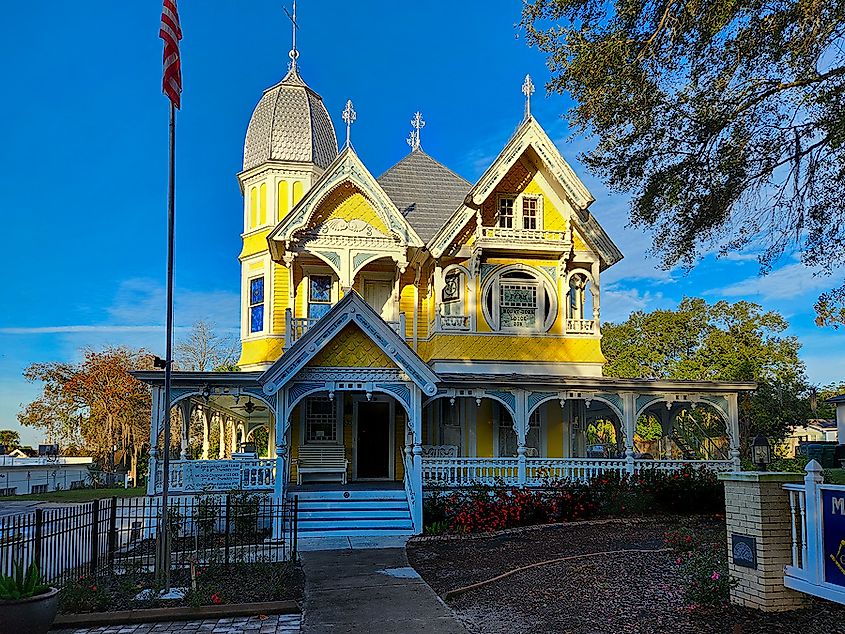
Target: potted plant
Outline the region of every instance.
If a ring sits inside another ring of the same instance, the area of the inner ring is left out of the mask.
[[[0,575],[0,634],[16,634],[24,632],[35,634],[45,634],[49,631],[58,610],[58,589],[43,584],[37,565],[33,561],[25,571],[22,563],[14,562],[13,567],[13,574],[9,576]]]

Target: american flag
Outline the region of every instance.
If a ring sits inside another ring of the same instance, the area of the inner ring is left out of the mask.
[[[163,91],[177,109],[181,107],[181,94],[182,86],[179,41],[183,38],[179,22],[176,0],[164,0],[161,18],[160,37],[164,41],[163,62]]]

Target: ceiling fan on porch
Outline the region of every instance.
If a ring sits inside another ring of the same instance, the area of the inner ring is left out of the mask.
[[[241,409],[245,411],[249,415],[257,411],[262,411],[267,409],[267,407],[262,405],[257,405],[250,399],[243,405],[232,408],[234,409]]]

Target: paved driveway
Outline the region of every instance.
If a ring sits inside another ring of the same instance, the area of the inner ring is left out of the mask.
[[[301,631],[308,634],[376,633],[381,634],[408,633],[466,634],[466,630],[455,618],[451,611],[408,564],[404,548],[386,548],[363,550],[334,550],[305,552],[301,554],[305,576],[304,618]]]

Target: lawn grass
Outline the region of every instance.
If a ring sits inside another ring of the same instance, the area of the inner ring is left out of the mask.
[[[79,489],[57,491],[42,493],[0,497],[0,501],[39,501],[62,502],[83,502],[114,497],[122,498],[143,496],[147,493],[145,487],[127,488],[115,488]]]

